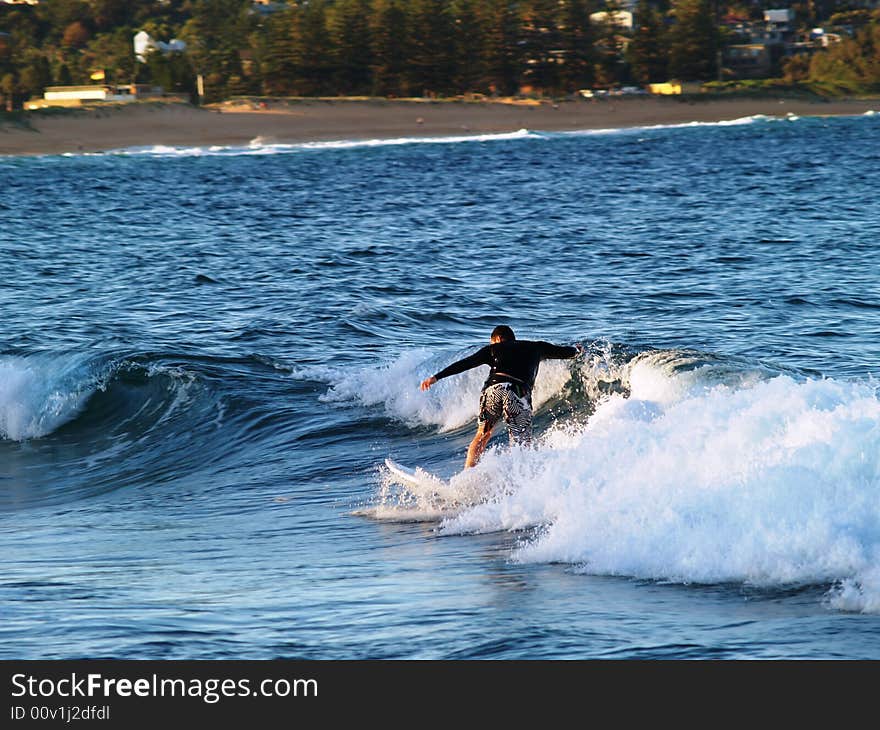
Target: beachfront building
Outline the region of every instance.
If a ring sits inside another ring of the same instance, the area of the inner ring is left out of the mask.
[[[682,92],[682,85],[678,82],[664,82],[660,83],[652,83],[648,84],[648,92],[655,95],[680,95]]]
[[[168,98],[163,88],[144,84],[125,84],[123,85],[98,85],[64,86],[47,87],[42,98],[35,98],[25,103],[25,109],[31,110],[50,107],[77,107],[91,104],[110,103],[127,103],[136,101],[163,98]]]
[[[647,85],[647,92],[654,95],[665,96],[687,94],[695,94],[703,92],[702,83],[698,81],[684,82],[676,80],[659,83],[651,83]]]

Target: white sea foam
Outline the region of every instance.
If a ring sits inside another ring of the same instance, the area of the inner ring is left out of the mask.
[[[535,140],[549,139],[554,136],[598,135],[638,131],[721,126],[737,126],[775,119],[761,114],[737,119],[714,122],[692,122],[619,128],[581,130],[553,133],[542,132],[523,129],[513,132],[453,135],[429,137],[410,137],[334,140],[294,143],[279,143],[258,136],[245,145],[183,146],[155,145],[131,147],[104,153],[129,156],[170,157],[240,156],[287,154],[313,150],[334,150],[428,144],[452,144],[530,139]]]
[[[596,135],[666,129],[737,126],[775,120],[775,118],[762,115],[713,122],[691,122],[634,127],[582,130],[554,133],[549,133],[523,129],[513,132],[450,135],[429,137],[411,137],[335,140],[295,143],[278,143],[262,137],[255,138],[245,145],[223,145],[187,147],[180,146],[157,145],[123,148],[106,153],[129,156],[184,157],[259,155],[288,154],[311,150],[332,150],[426,144],[452,144],[529,139],[537,140],[550,138],[556,135]]]
[[[62,157],[84,157],[106,155],[161,157],[243,156],[287,154],[311,150],[331,150],[425,144],[451,144],[513,140],[522,139],[545,140],[555,137],[637,133],[654,130],[741,126],[766,122],[799,121],[802,117],[788,112],[784,117],[769,116],[761,114],[726,120],[708,122],[696,121],[677,123],[554,132],[523,129],[513,132],[453,135],[432,137],[404,137],[381,139],[336,140],[296,143],[278,143],[260,136],[243,145],[181,146],[158,145],[136,146],[100,152],[72,152],[62,153]],[[872,117],[879,113],[870,109],[859,116]]]
[[[544,135],[525,129],[521,129],[515,132],[454,135],[438,137],[406,137],[386,139],[354,140],[328,141],[320,142],[302,143],[299,147],[305,149],[343,149],[357,147],[369,147],[392,146],[411,144],[451,144],[469,142],[489,142],[522,139],[542,139]]]
[[[797,380],[787,376],[754,379],[735,387],[703,379],[699,369],[677,376],[648,358],[634,363],[630,375],[631,396],[610,395],[587,422],[554,425],[533,450],[491,449],[469,477],[482,476],[488,499],[441,523],[447,534],[536,528],[515,552],[514,559],[526,562],[567,562],[585,572],[689,583],[731,582],[766,587],[830,584],[828,604],[841,610],[880,612],[880,402],[873,384],[824,380]]]
[[[39,356],[24,357],[6,356],[0,358],[0,439],[23,440],[45,436],[75,417],[89,397],[99,385],[97,379],[90,376],[87,360],[81,357]]]
[[[565,136],[584,136],[618,134],[671,129],[685,129],[694,128],[744,126],[761,122],[778,121],[777,118],[759,114],[735,119],[708,122],[696,121],[675,123],[594,129],[574,130],[556,133]]]
[[[416,479],[403,479],[384,466],[380,470],[380,488],[376,499],[369,505],[356,510],[352,513],[378,520],[400,522],[437,522],[460,513],[464,509],[483,500],[485,493],[485,485],[481,477],[472,470],[457,475],[453,481],[447,482],[432,474],[417,467],[415,471]]]
[[[133,147],[112,151],[107,154],[134,156],[167,157],[190,157],[286,154],[310,150],[327,150],[378,147],[423,144],[452,144],[478,142],[490,142],[521,139],[542,139],[543,135],[523,129],[514,132],[502,133],[466,134],[430,137],[413,137],[381,138],[354,140],[335,140],[295,143],[276,143],[257,137],[246,145],[223,145],[187,147],[160,145]]]
[[[427,392],[420,391],[419,385],[422,380],[465,353],[456,353],[442,359],[425,350],[415,350],[404,353],[393,361],[378,367],[364,367],[345,370],[338,368],[301,368],[293,370],[293,376],[302,379],[312,379],[329,384],[329,390],[319,398],[324,402],[344,405],[379,406],[388,417],[413,426],[431,426],[446,431],[464,426],[476,418],[481,387],[488,374],[488,367],[482,366],[449,378],[442,379]],[[533,405],[537,409],[561,390],[571,377],[566,361],[547,361],[541,365],[534,392]]]

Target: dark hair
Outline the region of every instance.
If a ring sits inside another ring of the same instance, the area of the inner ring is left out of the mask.
[[[491,334],[491,338],[499,337],[501,341],[511,341],[516,339],[513,330],[509,326],[503,325],[499,325],[494,328]]]

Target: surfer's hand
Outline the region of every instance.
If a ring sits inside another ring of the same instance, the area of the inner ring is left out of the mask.
[[[576,357],[581,356],[585,353],[585,349],[583,345],[577,342],[574,346],[577,351],[576,356]]]
[[[436,378],[434,376],[430,376],[423,381],[420,386],[420,390],[424,391],[428,390],[431,386],[437,382]]]

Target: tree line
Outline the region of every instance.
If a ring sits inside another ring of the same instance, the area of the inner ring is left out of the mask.
[[[713,0],[639,0],[632,30],[620,24],[621,0],[300,0],[259,8],[250,0],[46,0],[37,5],[0,5],[0,91],[7,100],[41,94],[46,85],[90,83],[93,72],[101,70],[109,83],[154,83],[172,91],[194,94],[196,75],[203,77],[207,102],[239,95],[303,96],[372,95],[393,97],[474,94],[510,95],[526,91],[544,95],[567,95],[583,88],[655,82],[669,79],[706,80],[718,77],[723,34],[718,18],[740,5]],[[181,39],[188,45],[185,53],[151,53],[143,64],[134,57],[132,38],[141,29],[157,40]],[[809,12],[837,10],[834,0],[809,0]],[[740,10],[760,18],[761,8],[750,4]],[[603,22],[591,22],[591,13],[604,12]]]

